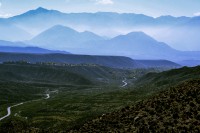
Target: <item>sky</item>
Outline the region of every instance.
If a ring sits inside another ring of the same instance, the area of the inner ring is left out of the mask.
[[[49,9],[59,10],[59,11],[67,13],[76,12],[108,12],[129,13],[133,13],[149,15],[149,16],[156,17],[164,15],[181,16],[199,16],[200,14],[200,0],[0,0],[0,17],[7,17],[17,15],[25,12],[29,10],[38,8],[39,7],[43,7]]]

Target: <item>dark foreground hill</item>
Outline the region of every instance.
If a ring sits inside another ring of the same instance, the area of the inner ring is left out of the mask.
[[[175,87],[173,87],[166,91],[160,93],[153,97],[148,100],[139,102],[133,106],[128,106],[118,111],[108,114],[103,115],[100,117],[83,125],[79,130],[70,132],[142,132],[147,132],[145,133],[152,132],[200,132],[200,111],[199,113],[200,107],[200,80],[193,80],[181,84]]]
[[[26,61],[31,63],[44,62],[62,63],[73,64],[96,64],[109,67],[116,68],[141,68],[158,67],[162,67],[171,68],[180,67],[180,65],[176,64],[176,63],[165,60],[157,60],[146,61],[138,60],[134,60],[128,57],[118,56],[97,56],[85,55],[81,55],[61,54],[29,54],[23,53],[25,54],[15,53],[0,53],[0,62],[15,61]]]

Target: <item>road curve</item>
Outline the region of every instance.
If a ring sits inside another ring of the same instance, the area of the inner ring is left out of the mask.
[[[46,98],[44,99],[49,99],[50,98],[50,94],[46,94]]]
[[[11,114],[11,108],[19,106],[29,102],[37,101],[42,100],[42,99],[37,99],[39,100],[34,100],[20,103],[9,107],[7,109],[7,115],[4,116],[0,118],[0,122],[1,121],[6,118],[10,116]],[[50,98],[50,94],[46,94],[46,98],[43,98],[45,99],[49,99]]]
[[[120,87],[125,87],[129,84],[125,81],[127,80],[125,79],[122,81],[123,83],[124,84]]]
[[[25,103],[20,103],[15,105],[14,105],[7,108],[7,115],[4,116],[0,118],[0,121],[10,116],[11,114],[11,108],[22,105],[23,104]]]

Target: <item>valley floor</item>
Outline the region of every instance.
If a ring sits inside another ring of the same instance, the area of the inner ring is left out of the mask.
[[[68,84],[68,85],[27,82],[0,82],[1,99],[0,100],[1,105],[0,113],[1,118],[7,114],[6,108],[15,104],[33,100],[36,101],[13,108],[11,115],[0,122],[0,130],[6,132],[21,132],[23,131],[32,132],[104,132],[115,131],[115,129],[122,132],[129,131],[131,132],[136,131],[143,132],[143,130],[153,132],[152,124],[156,126],[156,130],[161,131],[161,126],[168,127],[171,132],[171,130],[172,118],[178,116],[173,114],[177,106],[181,114],[177,119],[178,123],[184,124],[190,127],[187,123],[182,123],[183,117],[181,116],[187,115],[187,111],[191,112],[195,111],[189,106],[193,106],[192,101],[188,103],[184,102],[179,104],[180,100],[175,94],[180,94],[180,98],[186,99],[186,101],[193,100],[194,106],[198,106],[198,99],[199,89],[199,80],[190,81],[172,89],[169,88],[189,79],[196,79],[200,78],[200,67],[190,68],[184,68],[167,71],[160,73],[153,72],[146,74],[146,70],[137,70],[125,72],[119,78],[113,77],[119,83],[110,85],[107,84],[103,85],[87,84],[89,85],[78,85]],[[188,120],[190,120],[199,123],[198,112],[197,110],[197,114],[188,116]],[[158,118],[165,123],[159,123],[162,125],[155,125],[155,121]],[[183,105],[188,108],[182,108]],[[139,125],[143,122],[143,126]],[[163,116],[162,119],[158,116]],[[184,129],[181,126],[181,131]],[[170,106],[166,105],[164,104],[170,104]],[[137,127],[144,127],[141,129]],[[120,75],[119,71],[117,75]],[[148,123],[153,121],[154,123]]]

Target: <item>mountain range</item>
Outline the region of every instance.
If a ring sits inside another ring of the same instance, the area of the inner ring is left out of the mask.
[[[126,56],[134,59],[169,60],[183,64],[191,65],[190,63],[186,63],[186,61],[193,62],[196,60],[200,60],[200,52],[196,51],[182,51],[174,49],[173,41],[177,44],[175,46],[185,49],[193,49],[198,50],[200,39],[198,36],[200,27],[199,25],[200,17],[183,17],[163,16],[155,18],[141,14],[123,13],[122,14],[109,12],[85,13],[64,13],[54,10],[48,10],[40,7],[39,9],[31,10],[23,14],[9,18],[4,19],[0,19],[0,40],[1,38],[0,44],[1,48],[1,52],[32,53],[68,53],[89,55]],[[115,34],[118,36],[111,37]],[[10,48],[6,46],[12,46]]]
[[[0,19],[0,23],[6,23],[6,25],[0,27],[13,27],[10,32],[13,31],[20,30],[21,34],[10,36],[10,34],[6,34],[0,37],[1,40],[5,40],[12,41],[19,41],[30,40],[30,36],[33,37],[46,30],[56,25],[63,25],[74,29],[78,31],[91,31],[96,34],[103,36],[107,36],[111,37],[116,36],[122,34],[126,34],[133,31],[141,31],[146,33],[153,37],[157,40],[168,44],[172,47],[181,50],[200,50],[199,43],[199,37],[198,37],[200,29],[199,23],[200,17],[183,17],[163,16],[155,18],[141,14],[127,13],[122,13],[122,14],[110,12],[84,13],[64,13],[54,10],[50,10],[40,7],[38,8],[13,17],[4,19]],[[1,30],[2,34],[8,30]]]
[[[67,27],[59,25],[57,25],[43,32],[31,40],[26,42],[30,45],[44,47],[42,48],[53,49],[64,50],[70,52],[74,54],[99,55],[106,55],[125,56],[130,57],[134,59],[162,59],[171,60],[177,62],[184,60],[198,60],[200,56],[200,52],[180,51],[174,49],[167,44],[162,42],[159,42],[153,38],[143,32],[132,32],[124,35],[120,35],[116,37],[110,39],[106,39],[91,32],[79,32]]]
[[[40,32],[45,29],[47,29],[59,23],[60,24],[68,26],[75,26],[79,25],[86,26],[91,26],[91,27],[95,26],[105,28],[105,25],[106,26],[111,26],[106,28],[115,27],[131,26],[146,25],[146,26],[150,25],[163,25],[168,26],[180,24],[184,24],[190,22],[193,18],[185,17],[161,16],[162,17],[155,18],[141,14],[127,13],[123,13],[121,14],[112,12],[108,12],[86,13],[63,13],[56,10],[50,10],[40,7],[38,8],[24,13],[7,19],[7,21],[16,23],[19,27],[20,26],[24,27],[24,29],[33,29],[43,27],[40,31]],[[45,21],[41,21],[41,19],[44,20],[49,20],[48,23]],[[106,19],[106,24],[105,22]]]
[[[32,39],[28,41],[22,42],[18,42],[0,41],[0,46],[5,46],[1,48],[1,52],[29,53],[64,53],[68,54],[69,52],[75,54],[94,55],[121,56],[125,56],[130,57],[134,59],[143,59],[148,60],[146,59],[157,60],[170,60],[181,64],[182,65],[186,65],[181,61],[186,60],[190,60],[191,63],[194,60],[199,60],[200,52],[196,51],[179,51],[174,49],[167,44],[162,42],[159,42],[153,38],[143,32],[132,32],[124,35],[120,35],[116,37],[109,39],[110,38],[105,39],[104,37],[99,36],[94,33],[87,31],[83,32],[79,32],[71,28],[60,25],[56,25],[48,29],[36,36]],[[13,47],[7,47],[11,45]],[[18,48],[15,46],[21,46]],[[41,46],[43,48],[37,48]],[[50,49],[52,50],[45,50]]]

